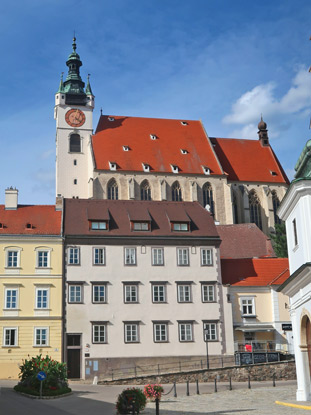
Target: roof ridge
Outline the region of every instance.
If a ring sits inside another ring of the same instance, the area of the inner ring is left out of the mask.
[[[278,276],[273,279],[272,280],[268,285],[271,285],[280,278],[283,274],[289,270],[288,266],[287,268],[282,271]]]

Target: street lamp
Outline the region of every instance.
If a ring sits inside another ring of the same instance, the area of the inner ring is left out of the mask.
[[[204,329],[204,340],[206,344],[206,361],[207,369],[209,369],[209,365],[208,348],[208,342],[209,332],[209,328],[206,326]]]

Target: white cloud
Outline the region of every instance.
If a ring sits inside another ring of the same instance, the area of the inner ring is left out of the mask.
[[[232,106],[231,112],[223,118],[223,123],[240,125],[244,124],[241,129],[235,129],[230,135],[246,138],[254,138],[256,132],[260,114],[263,114],[264,120],[269,121],[269,125],[273,124],[273,133],[269,136],[276,137],[283,131],[289,128],[294,118],[305,116],[310,113],[311,101],[311,76],[305,68],[300,68],[292,81],[292,85],[286,93],[280,99],[276,95],[276,84],[272,82],[256,86],[251,90],[244,93]]]
[[[51,150],[47,150],[43,152],[40,154],[40,158],[43,160],[50,158],[50,156],[54,155],[55,153],[55,149],[49,149]]]

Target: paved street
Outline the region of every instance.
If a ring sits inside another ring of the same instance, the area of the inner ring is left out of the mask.
[[[273,388],[271,382],[252,383],[252,389],[248,389],[246,383],[238,383],[233,385],[233,390],[229,392],[227,384],[218,384],[218,393],[214,393],[214,384],[200,384],[200,395],[196,394],[195,385],[191,385],[190,396],[186,396],[186,384],[177,385],[177,398],[174,398],[173,393],[163,397],[160,406],[160,415],[189,415],[193,414],[198,415],[202,414],[235,415],[241,414],[246,415],[293,415],[304,413],[306,410],[276,405],[275,400],[286,402],[295,403],[295,392],[296,388],[294,380],[285,382],[277,382],[277,386]],[[126,386],[103,386],[72,382],[71,386],[74,392],[71,396],[58,399],[46,400],[31,399],[21,396],[13,391],[14,381],[0,381],[0,413],[4,415],[20,415],[25,412],[34,415],[89,415],[115,415],[115,404],[117,396]],[[148,405],[142,414],[155,415],[154,404]],[[164,385],[165,392],[169,391],[172,385]]]

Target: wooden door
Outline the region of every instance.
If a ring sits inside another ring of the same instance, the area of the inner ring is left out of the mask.
[[[81,349],[67,349],[67,362],[68,378],[72,379],[75,378],[80,378],[80,365],[81,353]]]
[[[306,327],[306,338],[307,344],[308,358],[310,374],[311,374],[311,326],[309,318],[307,318]]]

